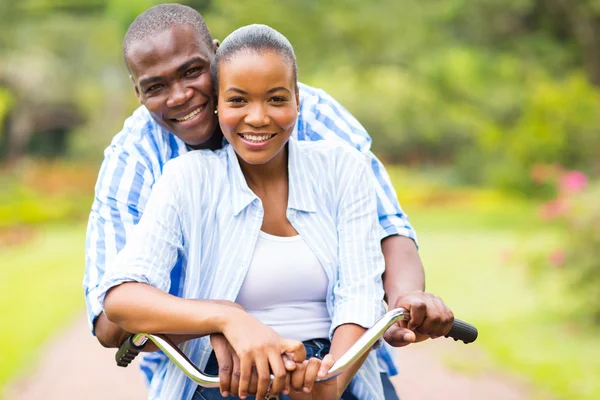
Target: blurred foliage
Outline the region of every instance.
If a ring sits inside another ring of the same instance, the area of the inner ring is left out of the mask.
[[[223,38],[235,28],[250,23],[267,23],[285,34],[296,48],[302,81],[323,88],[340,100],[366,127],[374,138],[374,150],[385,160],[411,165],[440,164],[458,169],[462,181],[513,189],[530,195],[537,192],[524,173],[538,162],[554,162],[598,176],[600,165],[595,155],[600,147],[600,95],[596,84],[600,84],[600,0],[481,0],[379,1],[255,0],[249,3],[217,0],[184,0],[203,14],[215,38]],[[25,0],[0,4],[0,55],[0,119],[4,120],[4,132],[0,134],[0,147],[5,157],[20,157],[25,153],[99,160],[104,146],[117,131],[136,104],[122,59],[121,39],[134,17],[160,0],[134,0],[126,2],[114,0]],[[57,116],[56,109],[72,110],[65,116]],[[48,115],[54,116],[53,129],[48,128]]]
[[[80,165],[75,166],[61,162],[27,162],[21,164],[18,169],[9,171],[0,171],[0,185],[2,189],[0,193],[0,249],[6,244],[12,244],[27,240],[27,234],[36,232],[30,228],[51,222],[65,222],[81,220],[87,218],[92,200],[96,170]]]
[[[569,171],[555,164],[550,166],[537,165],[533,173],[534,182],[539,184],[550,183],[555,187],[556,196],[541,206],[540,215],[545,222],[553,227],[557,236],[554,244],[534,253],[532,267],[534,272],[547,276],[549,268],[559,270],[566,283],[574,294],[577,301],[578,311],[570,313],[572,317],[576,317],[600,326],[600,258],[600,185],[596,182],[590,185],[585,174],[578,171]]]

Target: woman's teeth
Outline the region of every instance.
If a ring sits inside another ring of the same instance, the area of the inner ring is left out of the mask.
[[[262,135],[240,134],[246,140],[256,142],[260,142],[268,140],[275,136],[274,134]]]
[[[174,119],[177,121],[180,122],[186,121],[192,118],[199,113],[200,113],[201,109],[201,107],[199,107],[191,112],[187,115],[183,117]]]

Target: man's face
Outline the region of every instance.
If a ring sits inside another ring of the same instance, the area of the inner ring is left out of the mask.
[[[203,145],[213,134],[216,126],[215,104],[210,73],[210,65],[214,57],[214,49],[203,40],[194,28],[187,26],[175,26],[156,35],[134,43],[129,48],[126,58],[138,99],[149,111],[154,119],[163,127],[173,133],[187,144],[193,146]]]

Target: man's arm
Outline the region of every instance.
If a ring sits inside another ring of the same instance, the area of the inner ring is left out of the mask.
[[[107,319],[103,314],[102,308],[97,299],[97,289],[108,265],[113,261],[124,246],[133,228],[138,222],[154,183],[154,177],[145,157],[141,154],[128,137],[130,133],[127,129],[131,124],[126,123],[124,129],[105,152],[105,157],[100,170],[95,190],[95,196],[88,222],[86,241],[86,266],[84,280],[85,295],[90,329],[104,347],[118,347],[129,334]]]
[[[439,298],[423,291],[425,286],[424,270],[418,253],[416,233],[410,224],[406,215],[401,208],[390,178],[383,165],[370,150],[371,139],[364,127],[342,106],[324,91],[301,85],[301,113],[298,128],[298,139],[303,140],[342,140],[362,152],[368,159],[374,176],[379,222],[383,231],[382,249],[385,260],[384,287],[389,306],[393,308],[403,307],[411,311],[410,327],[415,330],[419,340],[424,338],[417,333],[430,333],[431,337],[441,336],[450,329],[453,318],[452,312]],[[395,346],[402,346],[417,340],[415,333],[396,325],[386,333],[386,341]]]

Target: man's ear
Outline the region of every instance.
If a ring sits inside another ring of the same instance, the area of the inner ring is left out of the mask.
[[[213,44],[213,50],[216,54],[217,49],[219,48],[220,44],[219,40],[215,39],[214,38],[212,42]]]

